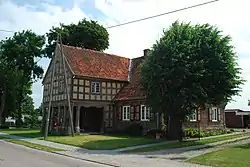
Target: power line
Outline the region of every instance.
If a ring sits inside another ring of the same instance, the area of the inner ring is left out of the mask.
[[[206,5],[220,1],[221,0],[213,0],[211,1],[210,1],[194,5],[190,6],[175,10],[168,12],[155,15],[139,19],[123,23],[111,26],[106,27],[106,29],[108,29],[118,27],[125,25],[131,24],[134,23],[143,21],[158,17],[170,14],[175,13],[186,10],[190,9],[195,8]],[[11,32],[11,33],[15,31],[0,29],[0,31],[5,32]]]
[[[203,3],[197,4],[192,6],[186,7],[179,9],[164,13],[160,14],[147,17],[131,21],[119,24],[112,26],[106,27],[106,29],[117,27],[125,25],[134,23],[138,22],[143,21],[154,18],[166,15],[178,12],[190,9],[202,6],[216,2],[221,1],[219,0],[212,0],[214,1],[210,1]]]
[[[14,34],[14,31],[8,30],[0,29],[1,32],[8,32],[12,33],[13,32]]]

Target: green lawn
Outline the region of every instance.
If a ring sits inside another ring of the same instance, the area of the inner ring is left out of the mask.
[[[0,132],[12,135],[21,136],[31,138],[38,138],[43,136],[44,135],[40,133],[40,129],[31,129],[25,128],[22,128],[18,129],[8,129],[0,130]]]
[[[69,136],[49,136],[47,140],[59,143],[71,145],[75,146],[92,150],[109,150],[127,147],[145,144],[160,142],[158,140],[140,137],[117,136],[99,135],[89,135],[85,134],[87,135],[82,135],[73,137]],[[40,139],[42,140],[43,139],[42,135],[39,130],[25,129],[10,129],[8,130],[2,130],[1,132],[13,135],[28,137]]]
[[[147,138],[137,137],[119,136],[115,136],[95,135],[79,135],[81,136],[76,136],[72,138],[71,136],[52,136],[48,137],[48,140],[59,143],[71,145],[88,149],[93,150],[109,150],[127,147],[145,144],[159,142],[156,140]]]
[[[188,162],[199,164],[214,166],[219,167],[249,167],[250,165],[250,157],[249,159],[250,151],[250,144],[247,144],[247,145],[232,147],[234,148],[229,148],[213,152],[209,153],[190,159]]]
[[[16,144],[25,146],[30,148],[42,150],[50,152],[53,151],[64,151],[66,150],[54,148],[46,146],[40,145],[41,144],[36,144],[21,140],[13,139],[8,138],[0,136],[0,139],[3,140],[8,141],[6,142],[14,143]]]
[[[146,152],[155,151],[167,149],[179,148],[191,146],[200,145],[204,145],[221,141],[223,141],[237,138],[247,136],[250,138],[250,133],[240,133],[242,134],[237,134],[226,136],[220,136],[212,138],[206,139],[206,138],[199,140],[191,141],[187,141],[171,143],[160,144],[156,146],[152,146],[148,147],[139,148],[131,150],[124,151],[124,153],[129,153]]]

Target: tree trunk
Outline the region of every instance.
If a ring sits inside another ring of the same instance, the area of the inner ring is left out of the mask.
[[[22,105],[23,97],[22,99],[23,95],[23,90],[22,92],[23,87],[22,85],[21,90],[19,95],[18,106],[18,112],[17,110],[18,113],[17,114],[16,127],[20,128],[21,127],[23,122],[22,121]]]
[[[7,88],[6,84],[2,85],[4,86],[3,93],[1,97],[1,101],[0,114],[0,125],[2,125],[5,121],[5,117],[3,115],[4,110],[5,106],[6,96],[7,92]]]
[[[181,119],[177,116],[170,116],[168,122],[168,139],[171,140],[177,140],[182,141],[183,137],[183,132],[182,123]]]

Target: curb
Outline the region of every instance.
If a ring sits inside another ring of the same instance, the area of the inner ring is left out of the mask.
[[[76,159],[85,161],[94,163],[108,166],[117,167],[121,167],[117,165],[116,165],[103,162],[93,160],[82,158],[75,156],[70,155],[63,153],[52,151],[50,152],[58,155],[66,156],[67,157]]]

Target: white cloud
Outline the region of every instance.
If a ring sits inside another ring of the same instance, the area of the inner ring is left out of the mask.
[[[42,34],[46,33],[52,26],[57,26],[61,22],[68,24],[73,22],[73,24],[87,16],[79,7],[75,5],[72,9],[64,9],[59,6],[49,4],[44,2],[39,4],[39,9],[44,9],[37,11],[37,6],[27,5],[23,6],[19,6],[15,4],[10,1],[7,1],[0,3],[0,29],[10,30],[14,31],[18,31],[27,29],[31,29],[37,33]],[[41,105],[42,93],[41,81],[36,82],[32,87],[33,91],[33,95],[32,96],[35,102],[36,107],[37,106]],[[45,69],[47,69],[49,61],[48,59],[42,59],[39,63]],[[0,32],[0,40],[12,35],[12,33]]]
[[[233,108],[247,108],[247,100],[250,93],[250,89],[246,89],[250,87],[250,70],[248,54],[250,54],[249,46],[250,42],[250,22],[245,21],[249,13],[248,8],[250,5],[250,1],[246,0],[237,1],[231,0],[222,0],[212,4],[156,18],[137,23],[114,28],[108,30],[110,34],[110,48],[106,51],[116,54],[122,55],[128,57],[137,57],[142,55],[142,50],[146,48],[150,48],[155,41],[160,38],[163,28],[167,28],[176,20],[185,21],[195,23],[209,23],[218,26],[225,34],[229,34],[233,39],[233,43],[239,56],[239,64],[242,68],[242,76],[248,81],[243,87],[242,97],[235,97],[236,102],[229,104],[228,107]],[[39,33],[45,33],[53,25],[57,25],[61,22],[67,23],[76,22],[86,16],[80,7],[82,7],[78,0],[74,0],[74,7],[66,10],[59,6],[50,4],[45,1],[39,5],[39,12],[35,6],[18,6],[7,0],[0,4],[0,29],[9,29],[14,30],[27,29],[31,29]],[[191,1],[181,0],[159,0],[155,1],[151,0],[93,0],[97,9],[109,17],[104,20],[98,20],[106,26],[109,26],[153,15],[170,11],[184,7],[208,1],[209,0],[195,0]],[[42,96],[39,82],[33,87],[35,92],[36,105],[40,104],[39,100]],[[10,34],[0,32],[0,39]],[[42,64],[49,63],[45,59]],[[44,65],[45,69],[48,64]]]

